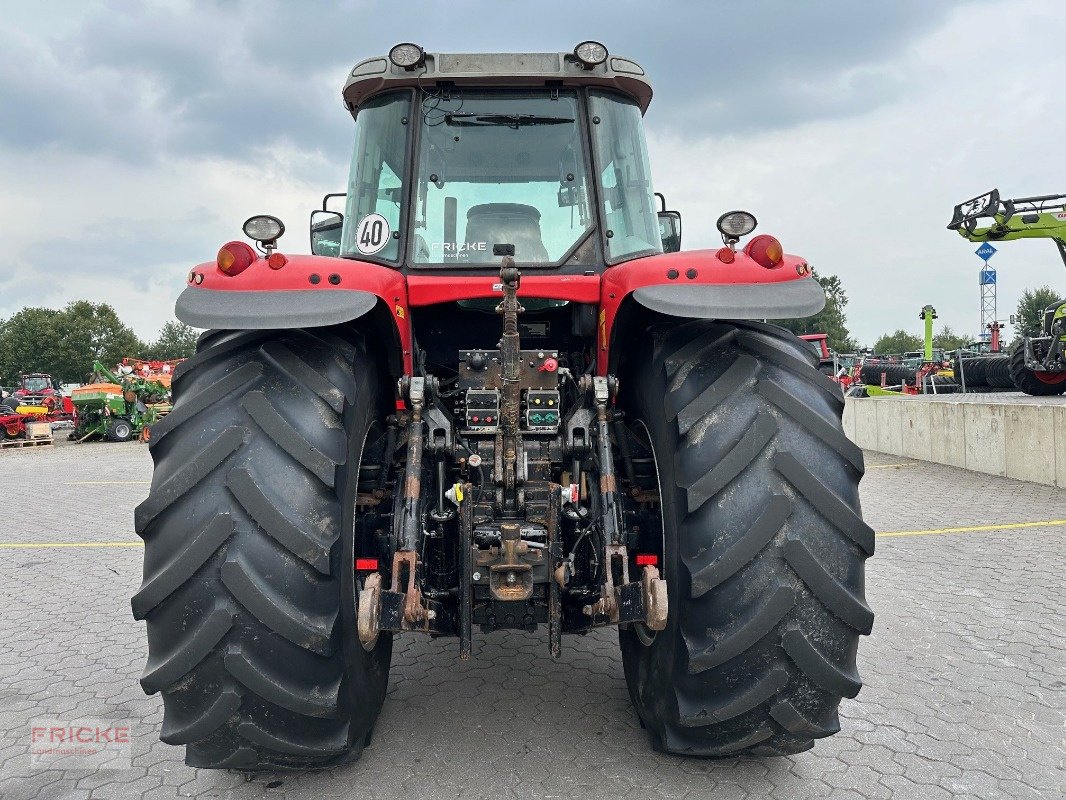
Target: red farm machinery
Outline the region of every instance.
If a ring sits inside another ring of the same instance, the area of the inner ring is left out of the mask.
[[[179,320],[205,329],[196,354],[173,373],[174,410],[152,428],[155,479],[135,518],[145,545],[144,582],[132,601],[135,618],[147,621],[149,655],[141,686],[164,697],[163,741],[185,746],[188,764],[241,769],[316,767],[354,758],[367,744],[385,697],[394,636],[454,637],[457,658],[477,657],[476,639],[506,629],[544,632],[549,657],[561,657],[566,635],[617,628],[629,694],[654,747],[670,753],[710,757],[794,754],[838,730],[838,702],[859,692],[856,643],[873,626],[862,577],[875,535],[861,517],[858,492],[864,456],[840,429],[843,398],[806,343],[764,320],[806,317],[821,311],[826,298],[804,258],[789,254],[743,210],[718,218],[722,247],[680,252],[680,216],[655,199],[642,121],[653,92],[641,66],[588,41],[568,53],[432,54],[409,42],[354,66],[342,90],[356,140],[343,213],[312,212],[312,256],[280,251],[281,220],[255,215],[243,225],[249,240],[224,243],[214,260],[193,267],[176,307]]]

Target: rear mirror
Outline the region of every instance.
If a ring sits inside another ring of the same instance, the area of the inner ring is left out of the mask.
[[[335,257],[340,255],[343,215],[339,213],[330,211],[317,210],[312,212],[310,222],[310,240],[312,254]]]
[[[681,214],[676,211],[661,211],[657,213],[660,236],[662,241],[663,251],[667,253],[681,251]]]

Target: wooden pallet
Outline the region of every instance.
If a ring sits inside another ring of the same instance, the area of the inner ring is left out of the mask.
[[[54,445],[54,439],[51,437],[42,437],[31,439],[6,439],[0,442],[0,449],[16,449],[30,447],[50,447]]]

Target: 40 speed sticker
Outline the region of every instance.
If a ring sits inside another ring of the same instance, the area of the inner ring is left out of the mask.
[[[361,219],[358,224],[356,240],[357,248],[361,254],[371,255],[380,251],[388,244],[391,234],[389,222],[382,214],[372,213]]]

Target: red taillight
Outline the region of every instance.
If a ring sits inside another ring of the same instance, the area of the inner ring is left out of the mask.
[[[637,554],[635,558],[637,566],[656,566],[658,563],[658,556],[655,554]]]
[[[722,247],[717,251],[716,256],[722,263],[733,263],[735,259],[735,254],[733,250],[728,247]]]
[[[279,252],[273,252],[268,256],[267,261],[269,267],[274,270],[277,270],[283,267],[287,262],[286,256]]]
[[[218,252],[216,259],[217,266],[222,272],[230,276],[236,276],[249,267],[256,259],[255,251],[244,242],[232,241],[222,246]]]
[[[378,559],[374,558],[355,558],[355,571],[369,571],[373,572],[378,570]]]
[[[771,235],[764,234],[752,238],[744,249],[745,253],[763,267],[770,269],[779,266],[783,259],[783,249],[781,243]]]

